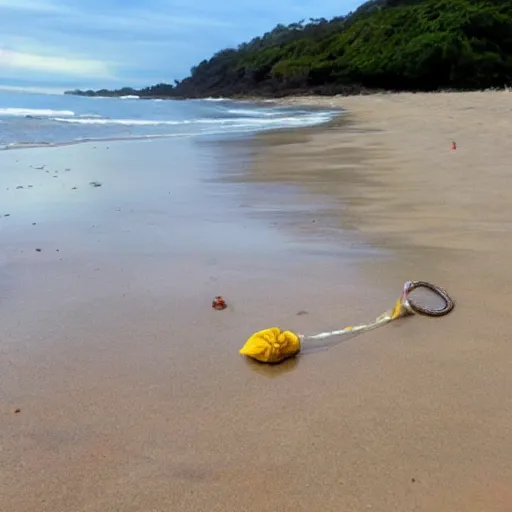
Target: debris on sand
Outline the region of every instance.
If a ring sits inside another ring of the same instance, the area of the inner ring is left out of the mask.
[[[212,308],[218,310],[222,310],[228,307],[225,301],[222,297],[223,296],[216,296],[212,302]]]

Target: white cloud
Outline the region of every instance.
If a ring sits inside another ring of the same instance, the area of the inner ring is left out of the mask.
[[[185,58],[194,49],[202,57],[208,50],[197,51],[204,39],[232,26],[232,22],[196,10],[164,8],[159,0],[148,0],[149,4],[142,4],[123,7],[119,0],[106,0],[100,5],[99,0],[92,0],[88,8],[75,1],[65,0],[0,0],[0,15],[6,22],[6,29],[0,32],[0,74],[9,80],[28,79],[84,82],[84,77],[98,83],[151,81],[148,75],[154,72],[155,76],[170,80],[185,75],[196,60],[195,54]],[[201,33],[201,40],[191,45],[190,40],[192,33]],[[169,78],[168,72],[171,65],[175,70]],[[178,55],[183,56],[188,62],[178,59]],[[141,70],[141,76],[137,76],[137,69]]]
[[[0,9],[6,9],[23,11],[44,12],[59,11],[63,8],[56,4],[42,0],[0,0]]]
[[[79,20],[81,26],[93,31],[106,30],[112,33],[116,33],[126,38],[129,34],[132,38],[136,34],[171,39],[176,35],[181,36],[191,30],[198,29],[209,32],[233,26],[231,22],[206,16],[172,14],[147,9],[141,10],[135,8],[121,12],[85,12],[73,16],[68,14],[68,23],[75,23]]]
[[[88,76],[93,75],[102,77],[106,77],[110,75],[108,67],[105,63],[96,60],[65,57],[52,56],[8,50],[0,50],[0,70],[11,69],[29,71],[33,71],[50,74],[77,76]]]
[[[1,85],[0,83],[0,91],[17,92],[24,92],[44,94],[62,94],[65,89],[56,87],[48,87],[26,86],[15,86]]]
[[[25,83],[78,84],[81,88],[85,83],[103,85],[146,83],[184,77],[191,67],[221,48],[230,47],[270,30],[277,22],[287,23],[298,20],[305,16],[330,16],[348,11],[349,4],[359,3],[363,0],[322,0],[313,6],[310,0],[223,0],[217,4],[209,0],[133,0],[126,2],[117,0],[0,0],[0,17],[2,24],[0,35],[0,78],[12,85],[18,81]]]

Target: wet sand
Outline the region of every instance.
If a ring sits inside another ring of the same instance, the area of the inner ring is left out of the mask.
[[[248,143],[161,141],[101,144],[1,152],[0,203],[2,247],[0,263],[0,434],[0,509],[11,511],[287,511],[509,511],[512,507],[512,412],[507,278],[510,218],[509,185],[512,148],[508,140],[512,94],[407,95],[325,99],[352,111],[340,122],[306,131],[265,134]],[[458,303],[454,312],[441,320],[414,316],[272,368],[249,363],[237,352],[251,332],[275,325],[309,333],[372,319],[392,305],[406,279],[426,279],[445,286]],[[211,299],[221,293],[231,306],[224,312],[212,311]]]

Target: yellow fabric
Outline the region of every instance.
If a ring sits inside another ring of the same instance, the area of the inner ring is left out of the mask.
[[[277,363],[282,361],[299,353],[301,348],[300,339],[296,334],[290,331],[282,331],[278,328],[274,327],[257,332],[250,337],[240,351],[241,354],[265,363]]]

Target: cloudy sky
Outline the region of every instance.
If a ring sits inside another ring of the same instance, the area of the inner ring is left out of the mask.
[[[279,23],[290,23],[311,17],[331,17],[345,14],[361,4],[361,0],[317,0],[314,4],[309,0],[53,0],[0,0],[0,87],[53,89],[115,87],[127,85],[142,86],[164,81],[169,82],[186,77],[191,67],[221,49],[234,46],[264,33]]]

